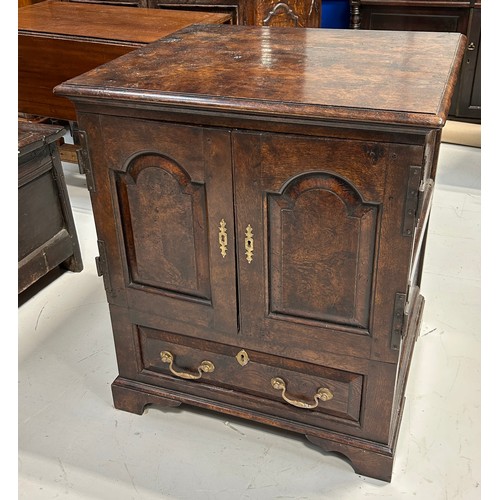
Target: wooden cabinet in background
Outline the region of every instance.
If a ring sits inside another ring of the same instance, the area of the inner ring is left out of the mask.
[[[100,249],[99,263],[110,306],[119,373],[112,385],[115,407],[141,414],[146,404],[195,405],[304,434],[315,445],[347,455],[358,473],[390,481],[411,358],[424,307],[419,288],[440,138],[465,46],[465,37],[458,34],[355,31],[212,25],[190,27],[58,86],[56,93],[69,97],[76,105],[82,143],[87,153],[86,167]],[[436,59],[430,62],[425,50],[432,50]],[[380,47],[385,47],[386,57],[380,58]]]
[[[436,32],[457,32],[466,35],[468,39],[468,44],[459,79],[450,110],[450,117],[463,120],[478,122],[481,118],[481,0],[350,0],[351,8],[351,28],[356,29],[381,30],[425,31]],[[433,53],[429,51],[429,58],[433,58]]]
[[[74,121],[76,116],[73,104],[67,99],[56,96],[53,92],[54,87],[67,80],[192,24],[230,23],[230,15],[211,12],[163,11],[156,12],[143,9],[137,11],[127,8],[105,5],[73,4],[52,0],[18,10],[18,112],[30,115],[48,117],[59,120]]]
[[[319,27],[321,19],[321,0],[64,0],[74,2],[104,4],[123,5],[155,9],[159,8],[219,12],[231,13],[234,24],[276,26],[307,27]]]
[[[43,0],[18,0],[18,8],[42,2]]]
[[[56,142],[66,133],[64,127],[26,122],[19,120],[18,125],[18,293],[22,292],[58,266],[78,273],[83,267],[77,234]]]

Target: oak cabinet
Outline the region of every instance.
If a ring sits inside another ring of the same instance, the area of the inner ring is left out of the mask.
[[[466,42],[461,35],[278,29],[249,26],[199,26],[182,30],[59,86],[55,93],[71,98],[76,106],[85,166],[99,241],[99,264],[110,305],[119,372],[112,386],[115,407],[141,414],[146,404],[192,404],[301,433],[318,446],[347,455],[359,473],[390,481],[404,398],[404,390],[424,305],[419,289],[440,137]],[[392,49],[385,63],[395,75],[391,80],[375,76],[379,43]],[[440,64],[428,64],[419,47],[431,45],[439,52]],[[362,61],[367,72],[353,80],[353,71]],[[350,57],[331,58],[333,47]]]

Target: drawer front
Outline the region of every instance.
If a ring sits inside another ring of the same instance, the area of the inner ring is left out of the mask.
[[[354,423],[359,422],[363,379],[363,375],[303,363],[216,343],[198,340],[144,327],[137,327],[141,353],[141,375],[162,377],[166,383],[169,378],[185,382],[181,390],[194,394],[200,386],[209,386],[255,397],[265,401],[267,413],[293,415],[296,420],[310,417],[312,413],[326,417]],[[217,391],[212,394],[217,399]]]

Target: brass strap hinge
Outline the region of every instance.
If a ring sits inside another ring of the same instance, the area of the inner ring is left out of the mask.
[[[403,225],[402,231],[404,236],[412,237],[415,229],[418,218],[419,205],[422,206],[422,198],[421,194],[425,188],[425,184],[421,180],[422,167],[418,166],[410,166],[409,176],[406,195],[404,212]]]
[[[396,293],[395,297],[393,315],[392,325],[391,342],[391,349],[398,350],[402,339],[404,334],[405,318],[408,312],[406,305],[406,300],[407,296],[403,293]]]
[[[105,289],[108,293],[112,291],[111,283],[109,278],[109,274],[105,243],[101,240],[97,240],[99,256],[95,257],[96,267],[98,276],[102,276]]]
[[[92,171],[91,163],[88,151],[87,141],[87,137],[86,133],[82,130],[78,130],[74,133],[78,135],[78,142],[81,147],[76,150],[77,157],[78,161],[81,171],[85,174],[87,183],[87,187],[90,192],[96,192],[95,187],[94,179]]]

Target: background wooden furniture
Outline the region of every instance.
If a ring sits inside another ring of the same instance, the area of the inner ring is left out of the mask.
[[[156,9],[176,9],[230,13],[235,24],[302,27],[319,27],[321,15],[321,0],[116,0],[65,0],[77,3],[115,4]]]
[[[74,107],[69,100],[54,95],[53,90],[60,83],[90,70],[137,48],[194,23],[219,23],[230,22],[230,15],[219,13],[172,11],[152,11],[145,9],[129,9],[121,7],[105,5],[73,4],[56,1],[49,1],[18,9],[18,112],[73,122],[76,118]]]
[[[44,1],[45,0],[18,0],[18,8],[24,7],[28,5],[30,5]]]
[[[58,266],[77,272],[81,271],[83,267],[76,230],[57,148],[57,142],[65,132],[64,127],[18,121],[18,293],[22,292],[39,279]]]
[[[437,31],[442,32],[457,32],[465,34],[468,39],[467,51],[463,63],[458,83],[450,111],[450,116],[461,120],[480,121],[481,115],[481,0],[351,0],[351,27],[355,29]],[[429,52],[429,58],[434,55]]]
[[[323,449],[346,454],[357,472],[389,481],[404,401],[404,390],[423,309],[419,288],[440,138],[465,47],[465,37],[458,34],[303,29],[270,30],[253,26],[195,26],[177,33],[167,40],[150,45],[59,86],[55,91],[74,100],[87,157],[88,180],[99,243],[99,265],[110,306],[119,371],[112,386],[115,407],[140,414],[148,403],[171,405],[193,404],[301,433]]]

